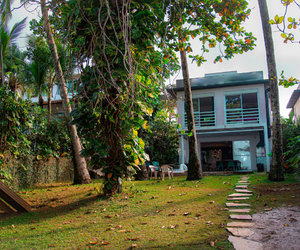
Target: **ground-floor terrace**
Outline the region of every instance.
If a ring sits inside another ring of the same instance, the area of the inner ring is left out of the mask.
[[[198,151],[204,172],[224,172],[228,171],[239,172],[254,172],[269,171],[270,162],[270,158],[268,155],[270,152],[271,138],[269,138],[268,133],[262,128],[251,128],[247,129],[241,129],[218,131],[197,131],[197,135]],[[188,141],[188,136],[182,135],[180,139],[180,157],[179,162],[188,165],[189,158]]]

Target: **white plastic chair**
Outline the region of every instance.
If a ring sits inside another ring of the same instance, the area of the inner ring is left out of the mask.
[[[168,165],[162,165],[161,168],[162,176],[162,180],[164,180],[164,177],[166,173],[168,173],[169,179],[169,180],[174,178],[173,167],[172,167]]]

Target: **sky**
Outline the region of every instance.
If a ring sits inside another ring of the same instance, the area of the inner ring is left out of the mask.
[[[206,58],[207,60],[200,68],[194,63],[189,62],[189,73],[191,78],[204,77],[204,74],[231,71],[236,71],[239,73],[255,71],[263,71],[264,78],[268,79],[268,73],[265,49],[264,41],[259,10],[258,4],[258,0],[248,0],[250,10],[252,10],[248,20],[246,20],[244,27],[248,32],[252,32],[257,39],[256,46],[253,51],[249,51],[243,54],[235,55],[234,59],[226,60],[220,63],[213,64],[216,54],[213,50]],[[285,76],[300,79],[300,72],[299,68],[300,62],[300,43],[283,43],[283,39],[278,31],[272,26],[277,72],[278,78],[283,69],[285,73]],[[26,42],[26,34],[30,34],[29,25],[29,20],[33,18],[39,19],[40,13],[39,9],[31,13],[23,8],[14,11],[13,15],[13,19],[11,23],[21,21],[24,17],[28,16],[28,24],[19,42],[19,46],[24,49]],[[287,88],[279,87],[280,112],[282,116],[287,118],[291,109],[286,109],[286,106],[292,93],[297,87],[297,86]],[[270,19],[273,19],[276,14],[280,16],[284,14],[284,9],[281,3],[281,0],[267,0]],[[300,18],[300,10],[296,8],[290,9],[289,16]],[[168,82],[175,83],[174,81],[178,79],[182,79],[182,73],[178,72],[175,76],[171,78]],[[194,41],[193,48],[194,51],[200,50],[200,41],[199,45]],[[18,0],[16,0],[14,6],[18,6]],[[34,7],[30,7],[29,10],[34,10]],[[300,31],[298,37],[300,41]]]

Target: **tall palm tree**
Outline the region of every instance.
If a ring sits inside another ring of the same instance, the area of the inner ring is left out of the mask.
[[[279,104],[278,83],[276,68],[273,39],[272,36],[271,27],[269,21],[269,15],[266,0],[258,0],[263,30],[266,52],[269,80],[271,100],[271,104],[273,113],[273,132],[272,155],[272,160],[269,175],[269,179],[273,181],[284,181],[283,166],[283,160],[282,162],[283,155],[282,132]]]
[[[28,40],[27,53],[26,51],[28,62],[24,61],[23,64],[27,73],[24,80],[26,81],[27,85],[31,86],[35,91],[36,94],[38,94],[38,102],[40,107],[43,108],[43,99],[42,94],[47,92],[46,89],[46,85],[47,75],[49,71],[50,65],[50,61],[49,56],[47,56],[49,49],[47,44],[44,38],[42,37],[31,36]]]
[[[25,27],[27,18],[24,18],[23,20],[15,24],[14,25],[10,31],[5,22],[0,21],[0,62],[1,60],[0,67],[0,73],[1,71],[0,78],[0,82],[3,86],[4,80],[4,64],[5,58],[7,55],[7,51],[10,45],[15,44],[15,43],[22,31]]]

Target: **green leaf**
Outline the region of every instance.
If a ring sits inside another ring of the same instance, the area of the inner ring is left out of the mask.
[[[289,17],[288,20],[289,22],[293,22],[294,21],[293,18]]]
[[[282,15],[278,20],[277,24],[281,24],[283,22],[284,18]]]
[[[186,133],[184,132],[186,131],[182,130],[179,132],[183,135]]]
[[[275,24],[277,23],[273,20],[271,20],[270,19],[269,24]]]
[[[283,38],[287,38],[287,35],[285,33],[281,33],[281,37]]]

